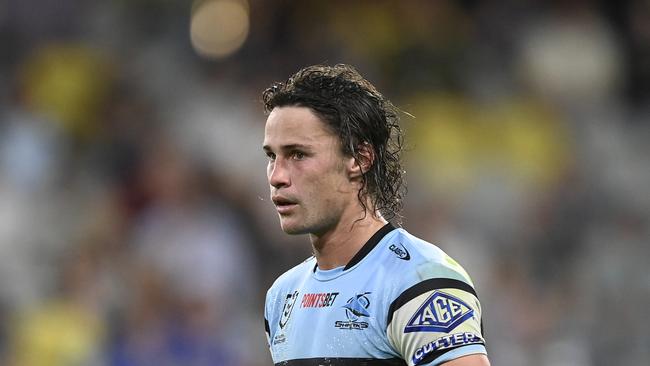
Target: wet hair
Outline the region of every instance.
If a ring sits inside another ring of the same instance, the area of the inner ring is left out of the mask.
[[[363,159],[360,149],[364,146],[371,147],[374,154],[372,165],[362,173],[362,186],[358,193],[358,199],[367,214],[367,209],[365,198],[369,197],[374,210],[372,214],[376,216],[378,210],[386,220],[401,224],[401,211],[406,190],[404,176],[405,172],[401,165],[400,155],[403,145],[403,137],[399,122],[398,109],[388,100],[382,96],[373,85],[362,77],[354,67],[343,64],[338,64],[333,66],[316,65],[303,68],[284,82],[277,82],[263,92],[262,97],[265,113],[270,113],[275,107],[298,106],[310,108],[327,126],[332,132],[338,135],[343,155],[353,157],[359,162]]]

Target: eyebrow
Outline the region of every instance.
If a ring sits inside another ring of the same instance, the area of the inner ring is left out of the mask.
[[[288,144],[290,145],[285,145],[280,148],[282,150],[287,151],[299,149],[306,150],[310,150],[311,146],[310,145],[300,144]],[[267,145],[265,145],[261,148],[265,151],[272,151],[271,147]]]

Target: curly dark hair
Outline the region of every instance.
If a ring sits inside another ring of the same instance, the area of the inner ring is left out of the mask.
[[[277,82],[263,92],[262,97],[265,113],[270,113],[275,107],[292,106],[309,107],[339,138],[343,155],[354,157],[358,162],[361,156],[359,148],[364,145],[371,146],[374,153],[373,165],[362,175],[362,186],[358,193],[358,199],[367,214],[365,199],[367,194],[375,210],[371,213],[375,216],[377,210],[388,220],[401,224],[403,201],[406,190],[404,177],[405,173],[401,165],[400,156],[403,145],[403,137],[399,122],[398,109],[388,100],[383,97],[372,84],[362,77],[353,66],[342,64],[332,66],[316,65],[303,68],[292,76],[285,82]]]

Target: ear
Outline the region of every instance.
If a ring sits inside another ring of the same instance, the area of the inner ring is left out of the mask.
[[[357,158],[351,157],[349,162],[348,169],[348,174],[350,179],[356,179],[361,177],[365,173],[370,170],[374,162],[375,158],[374,150],[370,144],[365,142],[357,146],[357,150],[356,152]]]

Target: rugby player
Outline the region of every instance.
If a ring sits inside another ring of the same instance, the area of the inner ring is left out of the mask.
[[[480,302],[469,275],[460,265],[436,246],[418,238],[389,222],[399,222],[404,192],[404,172],[400,164],[402,137],[397,109],[350,65],[325,66],[317,65],[304,68],[284,82],[276,83],[262,93],[267,116],[263,149],[268,159],[267,174],[272,202],[276,208],[282,230],[290,235],[309,234],[314,255],[281,275],[267,292],[265,306],[265,328],[273,361],[277,365],[419,365],[480,366],[489,365],[483,335]]]

